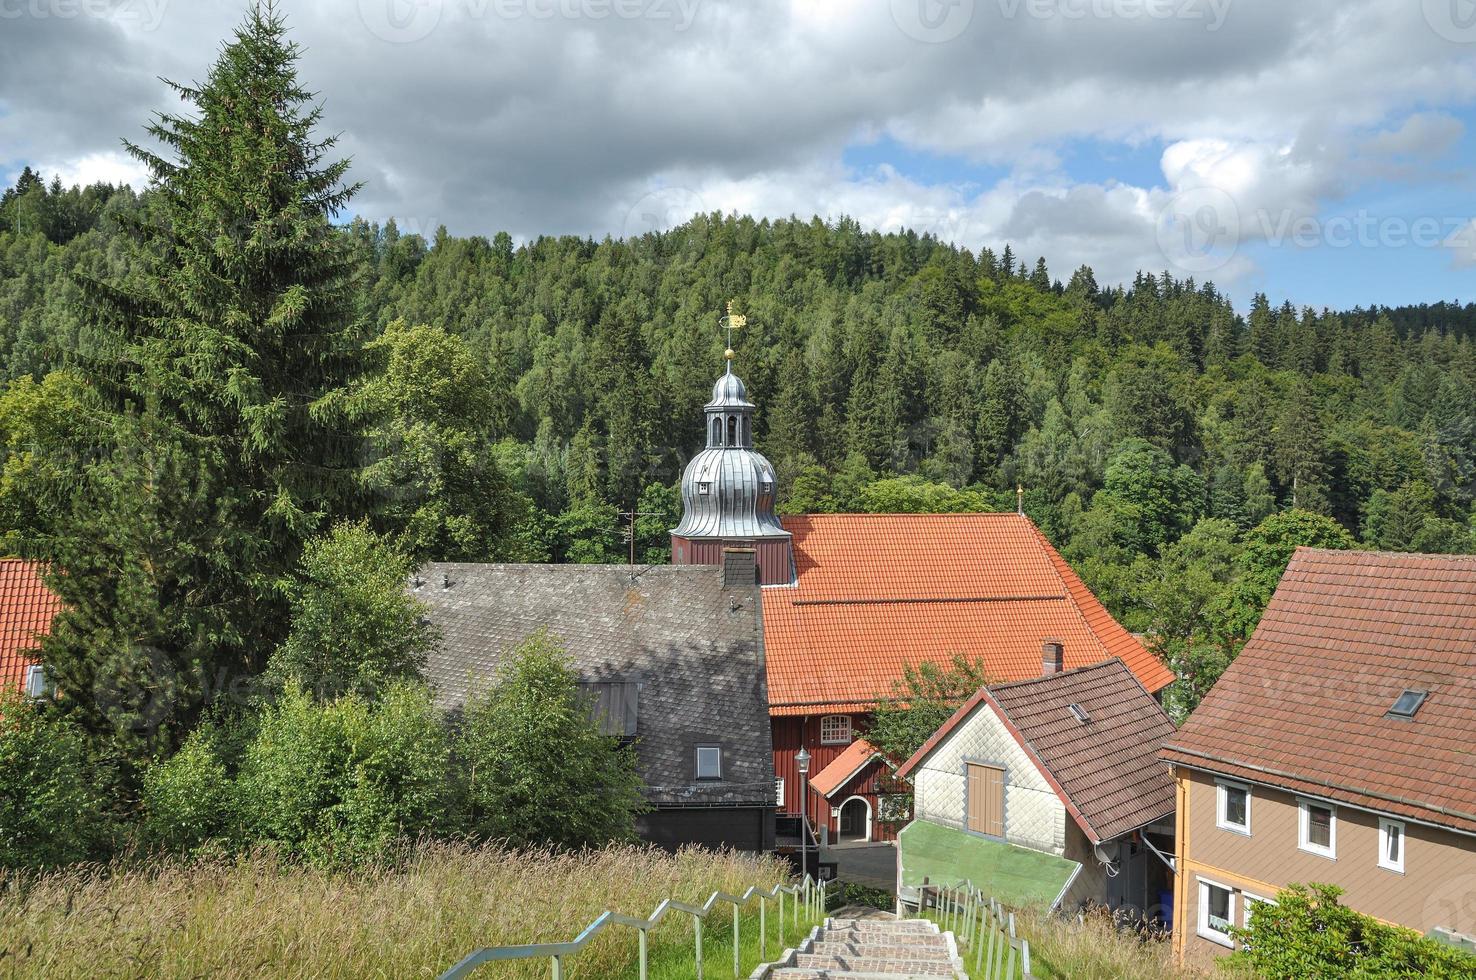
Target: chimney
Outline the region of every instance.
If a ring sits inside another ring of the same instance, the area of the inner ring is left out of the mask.
[[[1044,641],[1042,647],[1042,677],[1062,672],[1064,668],[1064,646],[1060,640],[1051,639]]]
[[[758,573],[755,548],[724,548],[722,553],[723,589],[750,588],[758,583]]]

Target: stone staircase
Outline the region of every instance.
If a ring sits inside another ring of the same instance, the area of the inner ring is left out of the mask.
[[[879,980],[909,977],[967,979],[952,933],[941,932],[935,923],[924,920],[899,920],[893,917],[839,918],[827,918],[822,926],[816,927],[797,949],[787,950],[778,961],[758,967],[750,976],[750,980]]]

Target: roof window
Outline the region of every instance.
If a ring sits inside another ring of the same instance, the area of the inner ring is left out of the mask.
[[[1399,696],[1389,710],[1388,716],[1400,718],[1412,719],[1428,697],[1428,691],[1410,689],[1406,689]]]
[[[1080,704],[1073,703],[1068,706],[1068,709],[1076,720],[1081,724],[1086,724],[1091,720],[1089,714]]]

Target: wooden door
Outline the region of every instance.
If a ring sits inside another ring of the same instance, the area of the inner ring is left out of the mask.
[[[995,837],[1004,837],[1004,768],[969,762],[967,766],[967,826],[969,830]]]

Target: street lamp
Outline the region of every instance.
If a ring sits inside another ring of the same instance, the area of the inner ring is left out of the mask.
[[[808,873],[807,853],[808,831],[808,775],[811,757],[803,744],[795,759],[801,780],[801,812],[802,820],[801,843],[801,853],[802,875]]]

